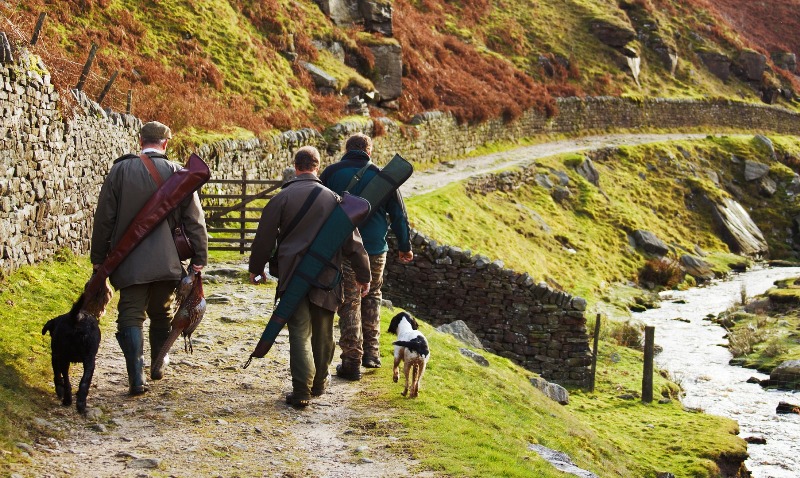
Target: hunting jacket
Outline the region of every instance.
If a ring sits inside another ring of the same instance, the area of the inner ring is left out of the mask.
[[[369,255],[378,255],[388,251],[387,234],[390,227],[397,239],[398,251],[407,252],[411,250],[409,223],[404,202],[398,189],[385,203],[372,213],[366,222],[357,226]],[[343,194],[355,174],[366,165],[370,158],[364,151],[352,150],[346,153],[340,161],[325,168],[320,177],[323,184],[338,194]],[[374,165],[366,170],[362,178],[349,192],[357,196],[370,180],[380,170]]]
[[[130,253],[110,276],[111,284],[118,289],[133,285],[165,280],[180,280],[183,270],[171,232],[171,224],[184,223],[187,235],[196,253],[191,260],[191,264],[206,265],[208,254],[208,240],[203,211],[196,191],[174,211],[169,218],[160,224]],[[118,242],[134,218],[158,187],[138,155],[128,154],[115,160],[101,188],[93,224],[90,259],[93,264],[100,264]],[[147,152],[164,181],[181,167],[170,161],[163,154]]]
[[[251,251],[249,263],[249,271],[254,274],[264,274],[265,266],[275,248],[281,228],[285,228],[292,222],[306,200],[314,189],[323,189],[287,237],[282,238],[278,252],[278,265],[279,271],[277,295],[281,295],[286,289],[290,278],[327,218],[339,203],[340,197],[332,191],[324,187],[314,173],[303,173],[284,185],[282,191],[272,198],[263,209]],[[333,264],[340,269],[343,255],[350,261],[358,282],[369,283],[371,279],[368,256],[365,250],[358,230],[354,230],[332,260]],[[311,303],[328,310],[335,312],[344,299],[342,286],[340,280],[330,292],[313,286],[308,296]],[[323,284],[331,283],[337,273],[326,267],[318,281]]]

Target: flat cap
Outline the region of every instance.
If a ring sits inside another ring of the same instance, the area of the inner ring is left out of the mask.
[[[146,143],[151,142],[158,142],[165,139],[171,139],[172,135],[169,127],[157,121],[150,121],[143,125],[140,131],[141,140]]]

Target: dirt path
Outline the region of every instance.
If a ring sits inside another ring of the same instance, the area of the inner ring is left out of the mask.
[[[395,437],[370,437],[357,427],[358,419],[364,412],[356,395],[368,392],[370,380],[388,379],[391,370],[385,367],[365,375],[365,379],[355,384],[334,378],[328,393],[317,399],[305,411],[288,407],[282,399],[291,389],[288,361],[288,339],[285,329],[268,355],[245,370],[241,368],[262,332],[273,303],[273,289],[245,284],[245,265],[208,268],[208,277],[219,281],[205,285],[209,308],[195,335],[193,356],[184,352],[181,338],[172,349],[171,363],[163,380],[151,383],[151,392],[139,397],[128,397],[124,360],[112,332],[103,335],[86,418],[78,415],[73,407],[61,407],[54,394],[51,408],[43,411],[38,425],[56,430],[61,439],[40,439],[30,451],[33,463],[17,467],[18,476],[55,477],[69,476],[114,477],[167,476],[184,477],[208,476],[243,477],[367,477],[410,476],[413,462],[390,455],[384,446]],[[149,351],[144,352],[149,366]]]
[[[306,410],[296,410],[284,404],[283,397],[291,388],[288,360],[288,342],[285,330],[265,359],[256,360],[246,371],[241,368],[262,332],[273,303],[273,289],[246,284],[244,263],[210,266],[207,271],[206,295],[209,305],[205,318],[195,333],[195,354],[185,353],[180,339],[170,354],[172,362],[163,381],[151,382],[151,391],[140,397],[128,397],[124,361],[112,332],[104,334],[86,417],[79,416],[73,407],[62,408],[53,395],[52,407],[42,412],[38,426],[51,428],[60,439],[41,439],[29,449],[31,463],[17,467],[13,476],[60,477],[65,476],[122,477],[174,476],[275,477],[365,477],[436,476],[431,473],[421,473],[412,459],[391,454],[386,447],[396,436],[371,436],[367,427],[359,426],[365,413],[363,395],[370,393],[370,380],[389,380],[389,367],[367,372],[362,382],[352,383],[333,378],[329,392],[316,400]],[[649,135],[599,135],[531,146],[441,165],[411,178],[404,186],[404,195],[422,194],[454,181],[550,155],[615,145],[703,137],[689,134]],[[392,429],[388,412],[377,418],[389,424],[382,429]],[[79,365],[74,371],[73,384],[78,378]],[[114,311],[104,320],[113,320]]]
[[[695,139],[704,138],[708,134],[673,133],[675,134],[616,134],[589,136],[533,145],[457,161],[443,163],[429,170],[414,174],[401,188],[403,195],[407,197],[432,191],[455,181],[459,181],[470,177],[513,166],[525,164],[536,159],[563,153],[576,152],[620,145],[634,145],[680,139]]]

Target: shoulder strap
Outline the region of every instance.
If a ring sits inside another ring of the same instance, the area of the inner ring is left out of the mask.
[[[309,195],[293,219],[280,234],[277,239],[278,245],[286,237],[288,236],[308,210],[318,196],[324,188],[322,187],[316,187]]]
[[[154,163],[150,157],[146,154],[142,153],[139,157],[142,161],[151,176],[156,183],[159,188],[163,183],[163,179],[161,175],[156,168]]]
[[[362,178],[367,169],[373,164],[368,160],[366,164],[358,171],[356,173],[350,181],[346,188],[345,187],[344,192],[349,192]]]

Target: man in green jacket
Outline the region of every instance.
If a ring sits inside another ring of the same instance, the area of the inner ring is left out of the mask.
[[[170,312],[177,284],[185,272],[172,237],[172,226],[183,222],[188,237],[196,253],[189,266],[195,271],[200,271],[207,262],[207,249],[208,241],[203,211],[196,191],[191,197],[186,199],[169,217],[155,228],[123,261],[110,275],[110,282],[119,292],[119,299],[116,337],[125,357],[131,395],[143,394],[149,389],[144,374],[143,339],[143,326],[146,318],[150,317],[149,338],[152,362],[169,334],[171,323]],[[169,127],[154,120],[143,125],[140,131],[141,155],[127,154],[115,160],[101,188],[93,226],[90,257],[95,269],[99,267],[127,229],[136,215],[158,188],[157,183],[144,161],[150,161],[163,182],[182,166],[168,160],[165,154],[171,135]],[[151,378],[161,379],[160,375]]]
[[[410,230],[404,203],[398,190],[386,202],[371,212],[366,222],[358,226],[369,259],[372,276],[369,294],[362,298],[358,293],[351,265],[346,260],[342,266],[345,300],[339,310],[340,342],[342,363],[336,367],[337,375],[348,380],[358,380],[362,377],[360,367],[377,368],[381,366],[379,344],[383,275],[388,249],[386,237],[390,227],[397,239],[398,249],[398,261],[408,264],[413,258],[410,241]],[[353,177],[363,171],[362,179],[351,187],[350,193],[357,195],[378,171],[377,167],[369,163],[372,150],[372,139],[358,132],[347,139],[345,147],[347,151],[340,161],[327,167],[319,177],[325,185],[341,195],[350,185]]]
[[[294,162],[296,177],[285,184],[280,192],[268,202],[263,211],[252,247],[249,267],[251,283],[258,283],[265,274],[264,268],[277,244],[278,274],[278,297],[285,291],[296,269],[326,220],[339,203],[341,197],[321,184],[317,176],[321,154],[312,146],[304,146],[296,152]],[[311,397],[323,394],[328,384],[329,368],[334,355],[333,318],[344,297],[337,271],[327,267],[317,280],[320,284],[333,284],[332,288],[312,287],[288,322],[290,350],[290,366],[293,390],[286,398],[287,403],[296,407],[306,407]],[[356,294],[363,296],[370,290],[369,260],[358,231],[354,231],[331,261],[334,266],[340,267],[343,257],[351,264]]]

